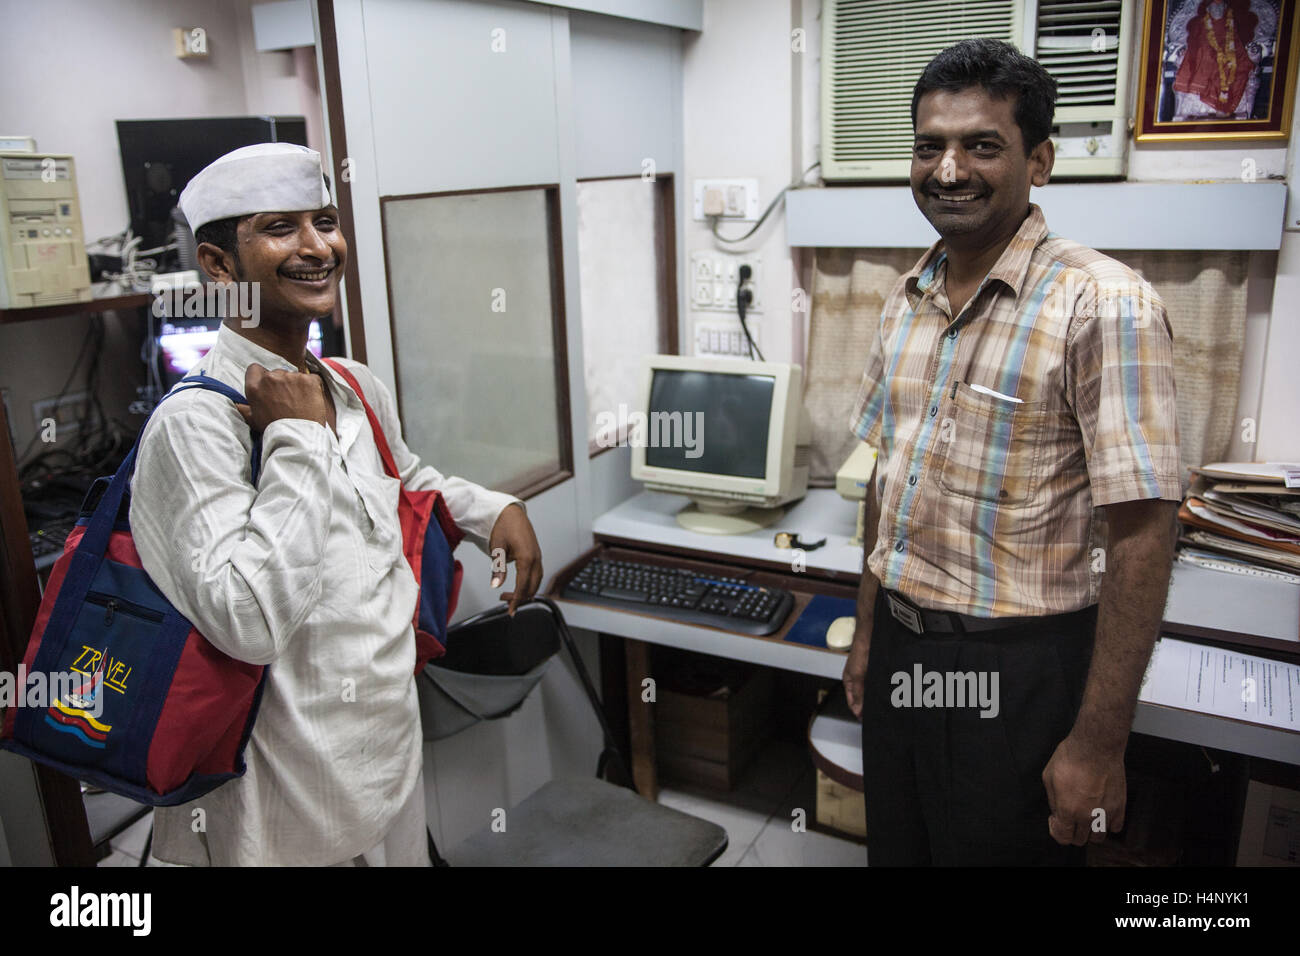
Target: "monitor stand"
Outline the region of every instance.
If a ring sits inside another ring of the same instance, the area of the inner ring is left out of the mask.
[[[701,508],[698,503],[693,503],[680,510],[676,517],[678,523],[686,530],[707,534],[745,534],[771,526],[783,516],[785,509],[781,507],[767,508],[741,507],[734,511],[721,511],[714,508]]]

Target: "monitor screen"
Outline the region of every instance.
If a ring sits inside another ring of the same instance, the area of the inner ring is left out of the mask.
[[[645,455],[646,466],[762,480],[765,476],[769,428],[776,378],[766,375],[655,369],[650,390]],[[680,420],[670,417],[680,412]]]
[[[160,328],[158,338],[164,374],[172,384],[190,373],[216,342],[221,319],[211,319],[186,322],[163,322]],[[322,354],[321,329],[318,320],[312,320],[308,337],[308,349],[319,358]]]
[[[181,192],[195,174],[219,157],[239,147],[266,142],[287,142],[307,146],[305,118],[300,116],[244,116],[177,119],[118,120],[116,123],[132,231],[143,238],[143,249],[170,243],[172,231],[171,214]]]

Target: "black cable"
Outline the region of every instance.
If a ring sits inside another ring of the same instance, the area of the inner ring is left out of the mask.
[[[97,475],[120,459],[126,436],[124,425],[116,419],[110,420],[104,410],[99,391],[102,375],[106,328],[103,315],[97,313],[91,315],[81,349],[73,368],[54,402],[55,412],[75,380],[85,358],[89,355],[85,389],[87,396],[78,425],[76,440],[61,448],[51,448],[38,454],[21,466],[19,473],[26,494],[36,493],[38,485],[61,475]],[[23,454],[25,458],[40,435],[38,429]]]
[[[79,461],[79,470],[96,476],[117,458],[122,447],[125,430],[117,420],[110,420],[104,410],[99,391],[103,367],[103,349],[106,338],[106,329],[103,316],[98,314],[93,317],[95,340],[95,348],[88,375],[87,390],[89,397],[79,427],[80,433],[77,454]]]
[[[91,343],[91,330],[88,326],[79,352],[72,368],[68,376],[54,401],[54,407],[57,408],[62,399],[67,393],[80,367],[88,347]],[[21,463],[19,467],[20,476],[24,474],[28,469],[54,450],[40,453],[29,462],[22,463],[38,440],[42,430],[38,427],[17,461]]]
[[[739,270],[736,300],[739,319],[749,347],[749,354],[752,361],[756,353],[759,361],[766,361],[752,337],[747,325],[746,316],[747,309],[752,299],[752,292],[744,287],[744,283],[749,280],[752,275],[752,268],[747,264],[742,264]]]
[[[88,451],[88,445],[96,433],[91,430],[91,415],[98,411],[99,424],[103,424],[103,411],[97,396],[99,373],[105,335],[105,326],[102,314],[97,313],[90,316],[89,331],[92,347],[86,378],[85,391],[88,397],[82,406],[82,414],[78,421],[77,437],[72,450],[73,456],[79,460],[84,458]]]

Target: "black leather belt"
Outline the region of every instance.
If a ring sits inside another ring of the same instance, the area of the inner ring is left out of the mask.
[[[886,604],[892,616],[915,634],[954,634],[1007,629],[1027,625],[1043,626],[1050,625],[1057,620],[1071,617],[1081,612],[1069,612],[1061,614],[1040,616],[980,618],[953,612],[928,610],[918,606],[899,592],[882,588]]]

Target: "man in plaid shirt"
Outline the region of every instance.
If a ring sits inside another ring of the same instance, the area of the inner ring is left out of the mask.
[[[1172,557],[1174,513],[1181,495],[1171,335],[1163,304],[1150,287],[1122,263],[1049,232],[1040,208],[1029,202],[1030,186],[1047,184],[1055,157],[1050,132],[1057,84],[1038,63],[998,40],[967,40],[940,53],[925,69],[914,91],[911,184],[916,204],[942,237],[890,293],[875,328],[852,428],[879,451],[874,526],[869,530],[854,639],[843,677],[850,705],[862,719],[869,860],[872,865],[1080,864],[1085,844],[1123,826],[1125,805],[1124,753],[1140,684],[1163,615]]]

